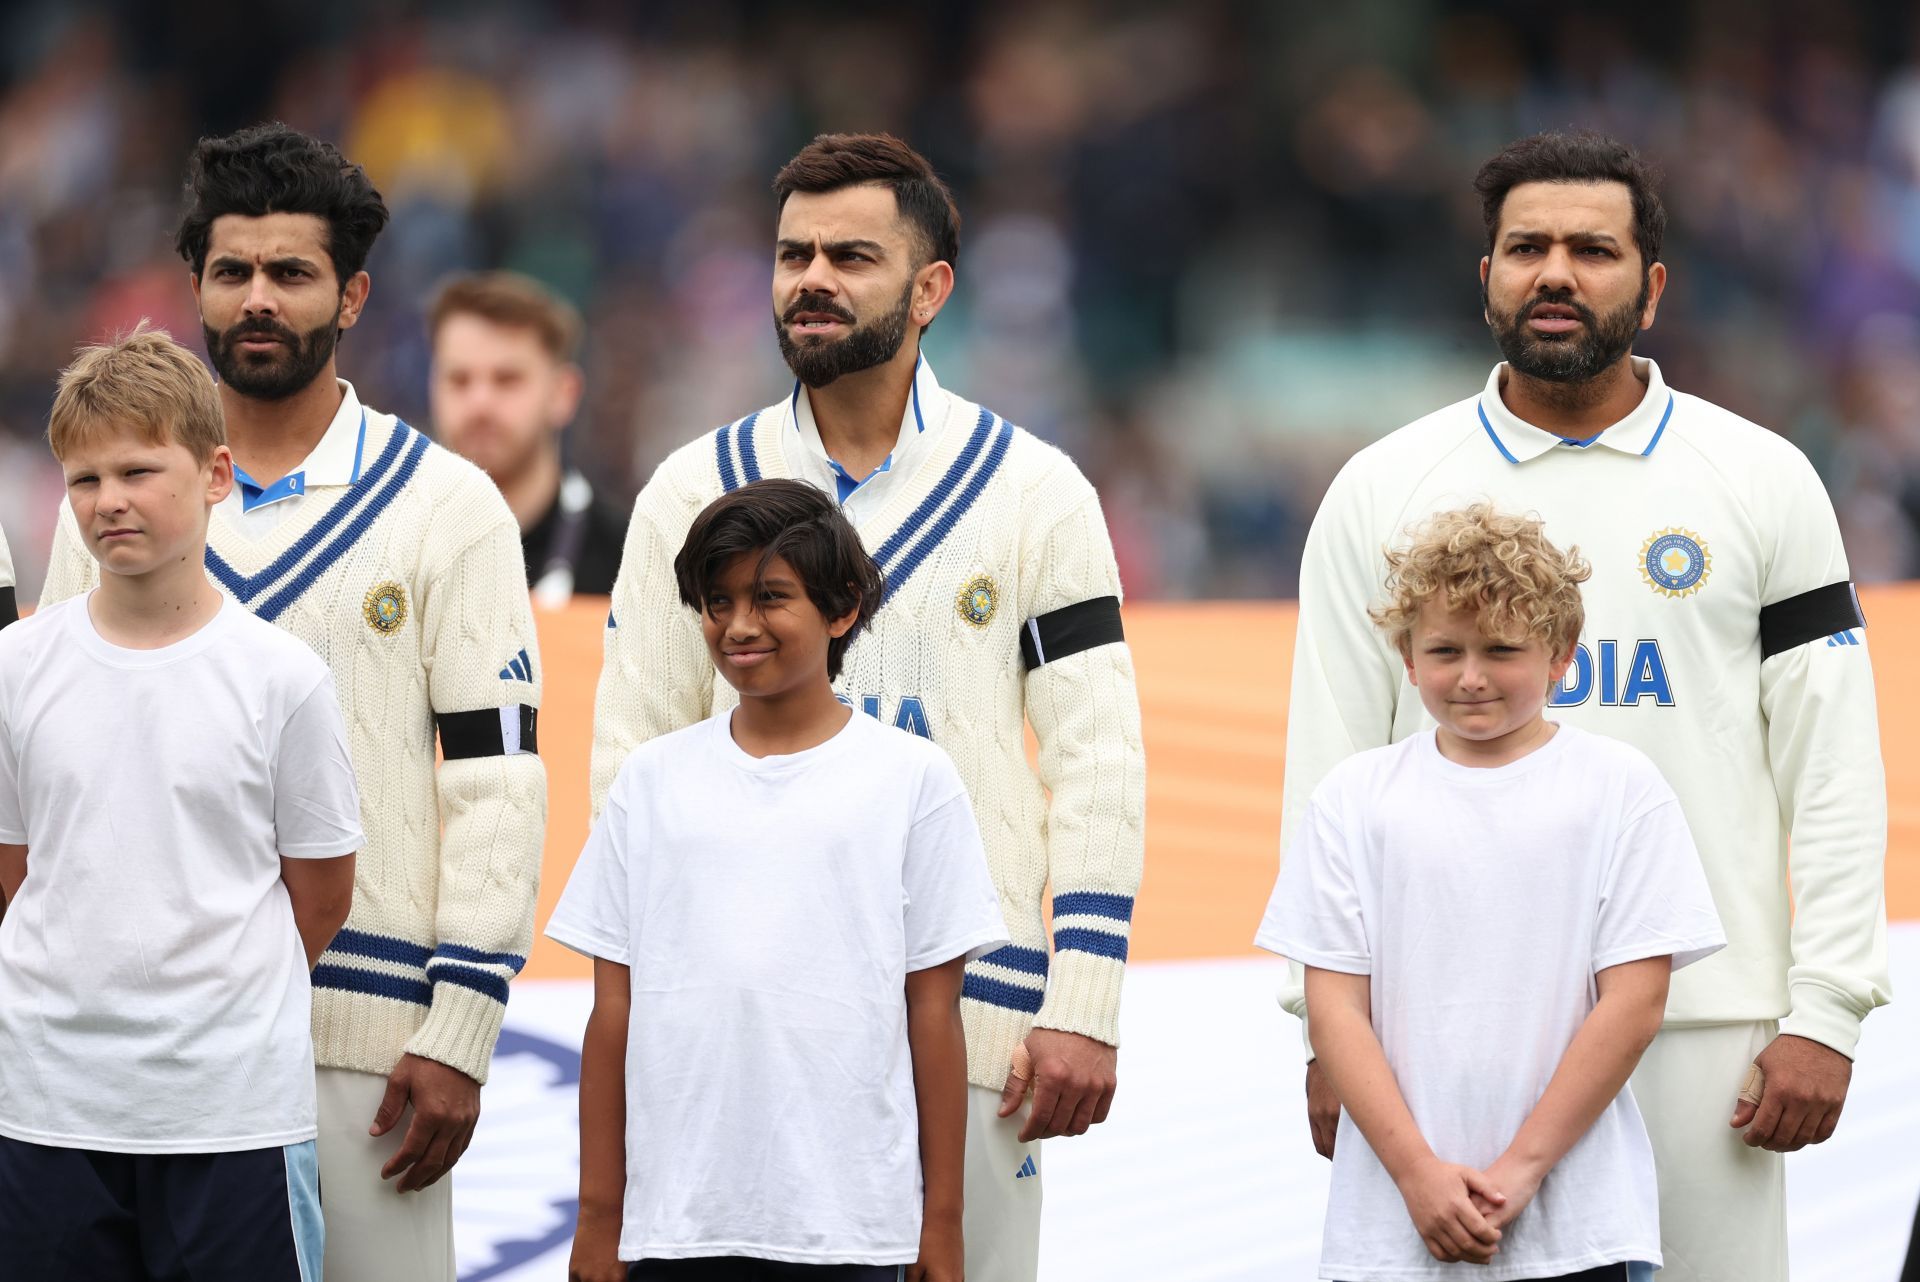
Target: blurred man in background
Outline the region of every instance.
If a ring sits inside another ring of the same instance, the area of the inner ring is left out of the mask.
[[[537,604],[550,608],[564,605],[574,592],[604,596],[612,592],[625,531],[624,514],[600,501],[585,475],[562,462],[561,433],[573,419],[581,400],[584,376],[576,361],[582,326],[577,310],[534,280],[513,272],[497,271],[456,277],[440,288],[429,311],[432,364],[430,381],[432,420],[441,441],[485,470],[499,488],[519,525],[527,575]]]
[[[1673,1282],[1786,1282],[1785,1153],[1829,1138],[1846,1099],[1862,1019],[1889,994],[1883,877],[1888,813],[1866,636],[1832,504],[1809,462],[1787,439],[1665,384],[1657,364],[1631,354],[1639,332],[1652,326],[1668,277],[1659,255],[1667,218],[1652,171],[1630,147],[1595,134],[1542,134],[1508,145],[1478,172],[1487,248],[1479,266],[1484,316],[1504,356],[1478,395],[1435,412],[1364,449],[1338,475],[1314,521],[1304,554],[1287,739],[1283,845],[1323,776],[1350,753],[1404,739],[1426,723],[1399,656],[1372,631],[1366,610],[1381,590],[1385,549],[1431,512],[1482,498],[1541,515],[1559,547],[1577,546],[1595,566],[1585,592],[1588,631],[1547,715],[1639,746],[1671,782],[1700,851],[1730,946],[1672,979],[1665,1024],[1631,1079],[1658,1161],[1665,1277]],[[1316,1147],[1330,1156],[1340,1109],[1316,1063],[1308,1065],[1307,1094]],[[1288,1008],[1301,1013],[1297,978]]]

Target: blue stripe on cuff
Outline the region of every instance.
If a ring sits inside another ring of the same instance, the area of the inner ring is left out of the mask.
[[[364,957],[423,969],[433,957],[433,950],[404,939],[346,928],[342,928],[328,946],[328,951]]]
[[[434,984],[448,983],[467,988],[505,1005],[508,1000],[509,985],[506,979],[498,975],[466,966],[435,961],[428,966],[429,981]]]
[[[1044,950],[1008,945],[976,959],[980,963],[994,965],[1043,978],[1048,974],[1049,965],[1048,956]]]
[[[966,973],[963,980],[962,998],[970,998],[991,1005],[1032,1014],[1040,1012],[1044,999],[1043,990],[1024,987],[970,973]]]
[[[1065,928],[1055,932],[1055,951],[1080,951],[1107,957],[1124,963],[1127,959],[1129,942],[1127,937],[1096,930],[1075,928]]]
[[[1099,917],[1123,923],[1130,922],[1135,901],[1132,897],[1116,894],[1093,892],[1071,892],[1054,896],[1053,913],[1055,917],[1078,915]]]
[[[436,961],[442,959],[454,961],[506,967],[516,974],[525,966],[526,957],[509,952],[491,953],[454,943],[442,943],[434,951],[433,956]]]
[[[431,1005],[431,990],[427,983],[358,968],[328,964],[322,964],[314,968],[311,979],[314,988],[350,992],[397,1000],[425,1007]]]

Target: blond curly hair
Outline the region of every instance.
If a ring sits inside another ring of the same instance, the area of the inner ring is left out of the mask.
[[[1563,553],[1546,538],[1540,518],[1502,513],[1483,502],[1436,515],[1409,531],[1410,545],[1387,551],[1386,603],[1368,611],[1373,622],[1387,634],[1403,656],[1411,657],[1413,631],[1422,605],[1435,599],[1449,610],[1476,610],[1483,635],[1508,640],[1539,639],[1553,656],[1564,656],[1576,642],[1585,621],[1579,585],[1591,576],[1591,566],[1574,547]]]

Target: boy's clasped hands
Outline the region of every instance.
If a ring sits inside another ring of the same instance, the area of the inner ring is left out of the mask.
[[[1414,1224],[1431,1255],[1442,1262],[1488,1263],[1496,1254],[1505,1230],[1532,1201],[1546,1172],[1529,1170],[1517,1159],[1505,1154],[1483,1172],[1469,1166],[1446,1162],[1430,1153],[1410,1169],[1393,1175]]]

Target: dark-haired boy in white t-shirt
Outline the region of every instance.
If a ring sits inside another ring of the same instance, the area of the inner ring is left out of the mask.
[[[1544,720],[1543,705],[1567,667],[1584,618],[1578,589],[1589,567],[1545,540],[1539,520],[1499,514],[1484,504],[1434,517],[1407,548],[1388,552],[1388,603],[1373,616],[1394,638],[1436,730],[1348,758],[1320,784],[1285,860],[1256,943],[1304,964],[1313,1048],[1342,1103],[1319,1276],[1341,1282],[1455,1278],[1641,1282],[1661,1261],[1653,1151],[1626,1081],[1661,1023],[1670,973],[1725,946],[1702,868],[1676,798],[1647,757],[1627,745]]]
[[[844,651],[881,602],[881,574],[831,497],[805,482],[768,478],[720,497],[696,518],[674,566],[683,603],[698,610],[713,663],[741,696],[739,707],[639,746],[623,765],[547,930],[558,941],[595,958],[595,999],[581,1062],[581,1207],[569,1276],[579,1282],[898,1282],[962,1282],[961,1198],[967,1107],[965,1047],[958,1005],[965,961],[1008,942],[969,798],[950,759],[929,741],[854,713],[832,691]]]
[[[132,1282],[181,1278],[308,1282],[322,1268],[309,970],[350,909],[355,853],[365,841],[344,726],[327,667],[304,646],[221,596],[203,570],[209,512],[233,484],[218,397],[204,364],[161,332],[142,328],[117,342],[84,350],[61,378],[48,429],[79,533],[101,568],[99,587],[0,632],[0,890],[9,904],[0,926],[0,1275],[12,1282]]]

